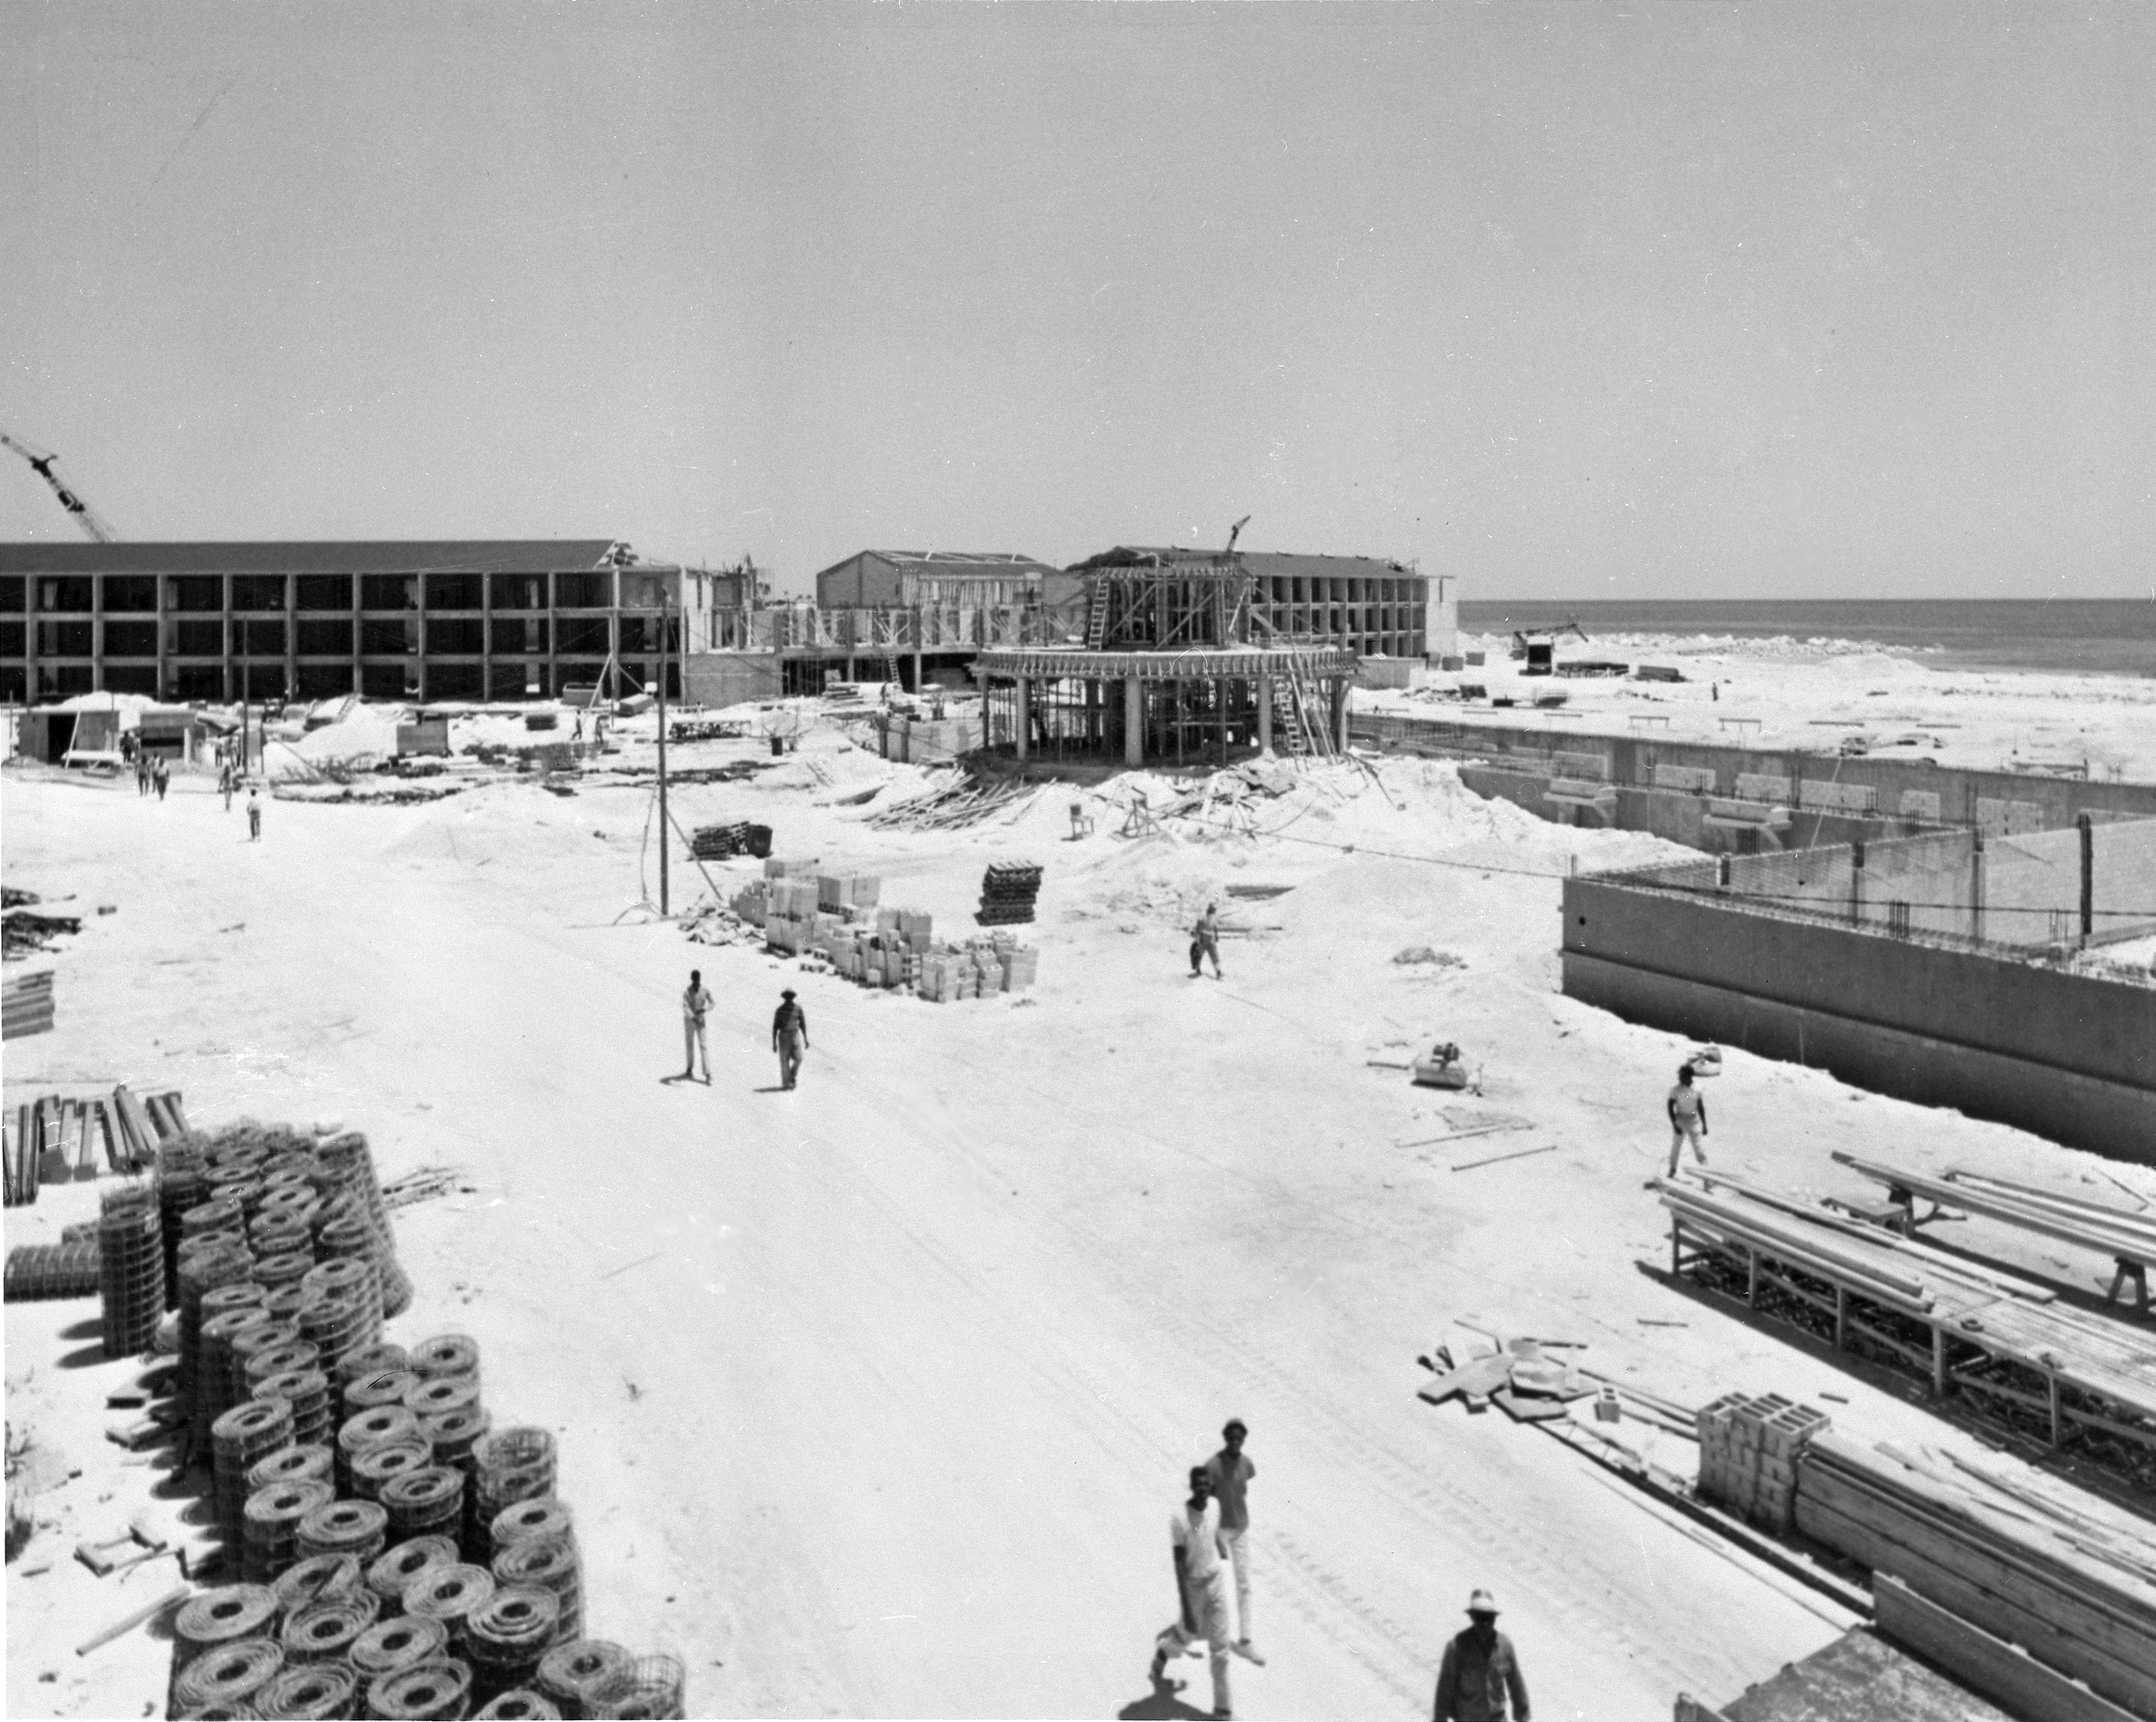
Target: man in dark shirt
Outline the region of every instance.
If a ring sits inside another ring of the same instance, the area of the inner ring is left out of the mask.
[[[1255,1478],[1255,1467],[1242,1450],[1248,1430],[1239,1417],[1229,1420],[1223,1427],[1223,1448],[1206,1462],[1205,1468],[1220,1507],[1220,1536],[1233,1570],[1237,1602],[1237,1637],[1231,1648],[1251,1662],[1262,1665],[1265,1660],[1252,1642],[1247,1534],[1250,1524],[1246,1495],[1247,1484]]]
[[[775,1013],[773,1029],[773,1045],[779,1058],[783,1089],[793,1089],[803,1054],[808,1046],[805,1013],[797,1002],[793,990],[783,990],[781,1004]]]
[[[1490,1592],[1480,1589],[1472,1593],[1467,1611],[1471,1625],[1452,1639],[1445,1652],[1435,1694],[1433,1722],[1507,1722],[1508,1695],[1512,1722],[1530,1722],[1529,1699],[1511,1641],[1496,1630],[1496,1607]]]

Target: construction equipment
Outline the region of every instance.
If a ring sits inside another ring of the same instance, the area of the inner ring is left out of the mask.
[[[20,454],[53,490],[64,508],[73,515],[90,540],[103,544],[115,541],[118,534],[52,470],[58,456],[52,452],[38,449],[0,430],[0,444]]]
[[[1471,1076],[1460,1048],[1451,1042],[1437,1043],[1430,1052],[1417,1058],[1410,1066],[1414,1084],[1450,1090],[1463,1090],[1468,1087]]]
[[[1522,663],[1522,674],[1531,677],[1553,674],[1555,645],[1569,633],[1585,643],[1590,638],[1575,620],[1570,620],[1558,628],[1533,628],[1514,631],[1512,638],[1510,657]]]

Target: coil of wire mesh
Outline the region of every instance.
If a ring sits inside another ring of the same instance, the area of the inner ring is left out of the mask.
[[[280,1646],[271,1638],[259,1637],[238,1639],[208,1650],[180,1669],[172,1684],[172,1713],[187,1716],[211,1708],[247,1706],[283,1668],[284,1657]]]
[[[358,1682],[353,1669],[335,1663],[314,1663],[300,1667],[288,1666],[258,1691],[254,1700],[257,1715],[292,1719],[295,1722],[316,1722],[316,1719],[343,1718],[353,1714]]]
[[[318,1509],[300,1521],[297,1545],[303,1558],[323,1555],[346,1555],[357,1562],[362,1569],[382,1552],[385,1544],[386,1514],[377,1503],[344,1499]]]
[[[627,1648],[609,1641],[584,1638],[563,1642],[549,1649],[541,1660],[536,1683],[537,1689],[567,1716],[583,1716],[604,1691],[626,1673],[633,1659]]]
[[[360,1635],[376,1622],[380,1603],[371,1590],[362,1589],[317,1602],[286,1616],[280,1636],[289,1663],[341,1663]]]
[[[558,1609],[555,1598],[547,1592],[530,1588],[496,1589],[485,1602],[465,1616],[463,1653],[474,1669],[474,1695],[484,1701],[503,1691],[527,1685],[536,1678],[538,1664],[556,1638]]]
[[[297,1536],[299,1523],[311,1513],[334,1499],[333,1489],[327,1481],[317,1479],[290,1483],[275,1483],[253,1490],[245,1499],[240,1545],[240,1575],[244,1582],[268,1585],[298,1560]]]
[[[402,1614],[403,1591],[413,1582],[429,1573],[458,1564],[459,1555],[457,1541],[449,1535],[423,1535],[392,1542],[367,1569],[367,1586],[381,1601],[385,1619]]]
[[[356,1556],[347,1554],[306,1555],[277,1578],[272,1587],[280,1612],[286,1614],[303,1609],[316,1602],[347,1595],[364,1586],[364,1566]]]
[[[355,1641],[349,1653],[349,1661],[355,1672],[366,1680],[449,1655],[449,1630],[443,1622],[429,1618],[398,1616],[381,1617]]]
[[[435,1722],[435,1719],[461,1718],[468,1706],[471,1681],[470,1668],[457,1658],[449,1658],[418,1663],[374,1679],[368,1686],[367,1701],[369,1715],[386,1722]]]
[[[627,1668],[599,1696],[586,1714],[596,1719],[685,1719],[685,1668],[679,1658],[663,1653],[631,1658]]]

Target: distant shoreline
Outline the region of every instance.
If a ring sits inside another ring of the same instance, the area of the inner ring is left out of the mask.
[[[1868,650],[1912,659],[1930,669],[2142,677],[2156,676],[2156,599],[1825,600],[1461,600],[1460,620],[1463,633],[1504,634],[1516,628],[1549,628],[1575,619],[1590,638],[1648,636],[1695,653],[1774,639],[1838,654]]]

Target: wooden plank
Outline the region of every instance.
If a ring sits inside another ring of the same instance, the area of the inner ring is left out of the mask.
[[[2156,1264],[2156,1246],[2118,1227],[2070,1219],[2043,1211],[2004,1192],[1989,1192],[1973,1184],[1950,1182],[1837,1151],[1833,1158],[1875,1181],[2071,1243],[2099,1253]]]
[[[1946,1670],[1975,1693],[2018,1714],[2045,1719],[2045,1722],[2135,1722],[2134,1714],[2044,1665],[2016,1644],[2000,1638],[1920,1595],[1898,1578],[1886,1575],[1875,1581],[1876,1625],[1886,1636]]]

